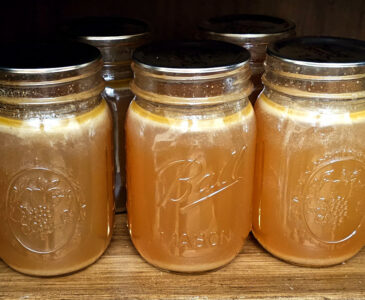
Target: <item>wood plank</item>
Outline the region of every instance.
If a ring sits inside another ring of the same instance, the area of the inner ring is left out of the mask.
[[[8,268],[4,263],[0,261],[0,299],[128,299],[249,299],[283,297],[294,299],[365,299],[365,249],[352,259],[343,264],[328,268],[308,268],[294,266],[276,259],[262,249],[251,236],[238,257],[227,266],[216,271],[195,275],[171,273],[159,270],[146,263],[138,254],[131,243],[126,228],[126,214],[117,215],[114,236],[110,246],[102,258],[96,263],[82,271],[66,276],[51,278],[39,278],[22,275]]]

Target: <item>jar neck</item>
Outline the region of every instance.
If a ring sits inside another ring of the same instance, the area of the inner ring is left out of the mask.
[[[150,35],[147,31],[146,33],[138,34],[131,36],[123,36],[115,39],[108,37],[90,38],[92,37],[80,37],[80,41],[91,45],[98,48],[102,55],[104,63],[102,71],[102,75],[105,81],[117,81],[132,78],[133,74],[131,67],[131,58],[135,49],[147,43],[150,39]]]
[[[31,105],[33,106],[25,105],[13,105],[0,102],[0,116],[15,119],[26,120],[35,119],[39,119],[46,120],[44,119],[66,118],[71,117],[91,111],[94,108],[101,103],[101,96],[96,96],[90,98],[78,101],[71,103],[56,103],[49,105]]]
[[[258,67],[260,64],[262,67],[266,57],[266,50],[269,43],[283,39],[295,36],[295,30],[291,30],[279,33],[271,34],[229,34],[210,32],[203,32],[202,35],[204,38],[223,41],[235,44],[243,47],[249,51],[251,56],[250,61],[251,67]]]
[[[283,60],[272,56],[268,56],[265,65],[265,72],[262,78],[265,87],[276,92],[293,98],[312,99],[318,99],[324,101],[335,100],[333,101],[346,100],[353,100],[365,98],[365,66],[340,66],[320,64],[301,64]]]
[[[0,115],[21,119],[36,118],[52,118],[83,113],[92,109],[101,101],[101,93],[105,85],[103,78],[101,76],[102,60],[100,59],[81,66],[62,68],[48,72],[45,70],[37,70],[33,72],[24,72],[0,71]]]
[[[211,73],[175,73],[152,70],[144,67],[138,64],[133,63],[132,67],[134,71],[134,79],[131,84],[131,88],[134,94],[138,97],[152,102],[171,105],[186,105],[190,106],[201,105],[213,105],[232,102],[242,99],[246,99],[250,94],[252,90],[252,84],[250,80],[250,73],[248,63],[236,69],[222,71]]]
[[[223,118],[227,116],[231,115],[246,109],[249,102],[246,98],[222,104],[222,103],[213,104],[207,105],[198,105],[194,106],[184,105],[173,105],[164,103],[160,103],[151,101],[141,98],[137,96],[134,100],[141,108],[150,113],[166,118],[186,120],[193,119],[206,120],[219,118]]]

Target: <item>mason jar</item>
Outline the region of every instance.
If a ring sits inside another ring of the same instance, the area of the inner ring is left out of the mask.
[[[252,89],[248,62],[250,53],[241,47],[223,42],[204,41],[200,42],[162,42],[141,47],[134,52],[133,61],[134,78],[131,89],[136,95],[128,110],[126,125],[127,171],[127,207],[129,231],[134,245],[143,258],[153,265],[163,269],[184,272],[202,272],[220,267],[231,261],[239,252],[251,228],[251,203],[253,179],[255,137],[255,116],[248,97]]]
[[[101,74],[102,62],[100,52],[94,47],[79,43],[45,43],[9,44],[0,48],[0,161],[0,217],[2,221],[0,228],[0,258],[13,269],[26,274],[41,276],[59,275],[76,271],[85,267],[96,261],[106,249],[111,239],[114,218],[113,187],[112,121],[108,105],[100,96],[105,86]]]
[[[251,55],[250,66],[252,73],[251,79],[254,85],[254,90],[250,96],[250,100],[253,104],[263,88],[261,77],[264,72],[264,63],[266,55],[266,49],[268,44],[272,42],[290,37],[295,35],[295,24],[291,21],[276,17],[264,15],[236,14],[238,15],[229,15],[214,17],[200,24],[199,28],[201,37],[209,39],[225,41],[239,45],[249,50]]]
[[[67,25],[63,28],[63,32],[69,37],[94,46],[98,48],[102,55],[104,63],[102,74],[106,84],[103,96],[108,103],[112,112],[114,126],[114,150],[115,172],[115,187],[114,191],[116,210],[118,212],[125,211],[126,193],[125,164],[125,141],[124,127],[126,111],[133,97],[133,95],[129,88],[129,84],[133,76],[131,68],[131,59],[134,49],[146,43],[150,39],[149,27],[145,22],[134,19],[119,17],[88,17],[77,19]]]
[[[323,37],[301,37],[277,42],[269,46],[265,72],[263,79],[265,87],[255,106],[258,126],[254,202],[253,233],[264,248],[277,257],[292,263],[309,266],[326,266],[340,263],[354,256],[365,244],[365,76],[365,42],[350,39]]]

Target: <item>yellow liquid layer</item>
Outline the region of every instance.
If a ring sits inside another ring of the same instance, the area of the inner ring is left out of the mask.
[[[11,118],[0,116],[0,130],[12,132],[17,131],[21,132],[25,130],[27,133],[31,133],[31,131],[35,131],[37,133],[40,129],[43,131],[57,132],[72,131],[75,130],[75,134],[80,132],[76,130],[85,124],[85,128],[90,125],[95,126],[90,123],[94,123],[103,122],[99,119],[105,118],[105,115],[108,108],[106,102],[103,100],[96,108],[88,112],[78,115],[70,117],[64,118],[49,118],[41,120],[42,119],[32,119],[24,120]]]
[[[253,232],[263,247],[278,257],[296,264],[312,266],[324,266],[339,263],[357,253],[365,244],[364,216],[365,208],[365,200],[363,196],[365,192],[365,112],[341,113],[332,112],[330,107],[324,112],[314,111],[300,107],[284,107],[261,95],[255,106],[258,132],[257,141],[254,195]]]
[[[140,107],[136,102],[131,102],[131,110],[141,118],[155,122],[161,125],[166,125],[178,128],[193,130],[196,128],[198,130],[204,130],[212,128],[220,128],[235,123],[240,122],[244,118],[252,118],[254,114],[253,109],[251,105],[247,105],[244,109],[231,115],[217,118],[205,119],[184,118],[180,119],[159,115],[158,115]]]
[[[112,124],[109,109],[104,101],[90,112],[72,118],[22,121],[4,118],[0,118],[0,138],[2,142],[0,149],[0,217],[3,222],[0,228],[0,256],[10,267],[27,274],[42,276],[52,276],[76,271],[95,261],[105,250],[111,238],[114,217],[113,202]]]
[[[195,118],[177,119],[157,115],[145,110],[133,101],[127,114],[126,131],[128,200],[127,205],[129,227],[132,240],[139,253],[151,264],[169,270],[185,272],[199,272],[217,268],[231,261],[239,252],[251,228],[251,204],[255,135],[255,118],[250,104],[240,112],[227,117],[205,120]]]
[[[272,114],[276,115],[278,118],[282,117],[289,118],[297,122],[303,122],[312,124],[316,122],[324,126],[327,122],[329,125],[338,124],[351,124],[355,122],[365,122],[365,111],[347,112],[343,113],[339,112],[335,112],[330,108],[325,112],[321,112],[317,110],[307,110],[302,108],[296,107],[293,103],[293,107],[283,106],[271,100],[263,94],[260,95],[261,101],[261,105]]]

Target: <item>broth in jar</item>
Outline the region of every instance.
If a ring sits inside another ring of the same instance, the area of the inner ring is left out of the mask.
[[[239,252],[251,228],[251,202],[255,132],[255,119],[252,107],[247,97],[251,89],[247,62],[249,54],[240,47],[220,42],[193,42],[145,46],[135,52],[134,63],[135,78],[131,89],[137,94],[128,111],[126,127],[128,199],[127,203],[129,228],[132,240],[137,250],[148,262],[163,269],[185,272],[198,272],[218,268],[230,262]]]
[[[276,256],[293,263],[311,266],[325,266],[340,263],[355,255],[365,244],[364,218],[365,206],[363,195],[365,191],[365,96],[364,88],[365,72],[365,43],[353,40],[330,38],[314,38],[309,37],[289,40],[273,44],[269,48],[266,72],[264,76],[265,89],[255,106],[258,126],[255,185],[253,231],[254,235],[267,250]]]
[[[79,270],[96,261],[106,249],[111,239],[114,218],[113,189],[112,122],[108,105],[101,98],[100,94],[105,87],[100,72],[102,63],[99,51],[93,47],[78,43],[36,43],[23,47],[7,45],[0,50],[0,54],[8,60],[0,59],[0,138],[2,142],[0,149],[0,196],[0,216],[3,222],[0,228],[0,256],[11,268],[26,274],[41,276],[61,275]]]

